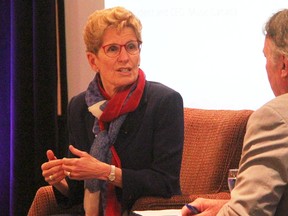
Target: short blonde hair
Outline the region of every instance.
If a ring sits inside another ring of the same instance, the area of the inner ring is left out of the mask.
[[[137,40],[142,42],[141,33],[142,25],[139,19],[130,11],[122,7],[116,7],[112,8],[100,10],[97,10],[89,16],[84,30],[83,36],[86,47],[86,51],[92,52],[97,54],[103,42],[103,36],[107,28],[115,28],[120,31],[126,27],[130,27],[134,30]]]

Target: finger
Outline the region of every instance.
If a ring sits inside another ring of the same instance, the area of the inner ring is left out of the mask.
[[[185,205],[181,210],[181,216],[188,216],[190,212],[189,211],[187,207]]]
[[[78,149],[71,145],[69,145],[69,149],[71,152],[73,154],[79,157],[84,157],[87,153]]]
[[[63,168],[62,170],[62,165],[57,165],[59,166],[55,166],[50,169],[46,170],[43,171],[42,174],[44,177],[45,178],[49,178],[51,181],[51,177],[49,176],[53,175],[53,179],[54,179],[59,176],[65,177],[64,172]]]
[[[46,153],[48,160],[53,160],[57,159],[57,158],[52,150],[48,150]]]
[[[181,210],[181,214],[182,216],[186,216],[195,215],[193,214],[192,214],[190,210],[185,206],[183,206]]]
[[[51,185],[52,185],[59,182],[65,178],[66,177],[63,172],[61,173],[56,173],[49,175],[48,175],[44,177],[46,182],[50,184]]]
[[[192,202],[189,204],[199,209],[200,207],[201,209],[202,204],[206,202],[205,200],[207,199],[203,198],[197,198]]]
[[[54,167],[61,166],[63,163],[61,158],[61,160],[57,159],[56,160],[52,160],[44,163],[41,165],[41,169],[44,171],[45,170],[49,170]]]
[[[45,181],[49,183],[49,184],[53,184],[54,180],[55,182],[56,176],[57,175],[52,175],[54,174],[47,176],[45,177]]]
[[[44,166],[40,167],[42,168],[42,176],[46,178],[48,176],[52,175],[56,173],[59,173],[60,176],[61,172],[63,174],[64,172],[62,168],[62,164],[56,166],[54,166],[48,169],[44,169],[46,168]]]
[[[69,171],[64,171],[65,176],[69,177],[70,179],[71,177],[71,172]]]

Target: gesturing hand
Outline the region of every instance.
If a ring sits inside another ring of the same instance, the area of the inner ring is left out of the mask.
[[[70,144],[69,149],[73,155],[80,157],[78,158],[63,158],[62,162],[63,162],[62,168],[64,171],[65,175],[69,176],[71,179],[82,180],[95,178],[103,180],[106,180],[108,175],[109,175],[110,170],[110,166],[109,165],[98,160],[86,152],[79,150],[71,145]]]
[[[65,178],[65,176],[62,167],[62,161],[61,159],[57,159],[53,151],[52,150],[48,150],[46,153],[48,161],[48,162],[43,163],[41,167],[42,171],[42,174],[46,182],[47,182],[51,185],[58,183]]]

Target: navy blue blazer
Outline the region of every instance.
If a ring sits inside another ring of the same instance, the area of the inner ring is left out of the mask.
[[[116,189],[117,196],[122,205],[122,209],[129,210],[138,198],[144,196],[159,196],[168,198],[176,194],[181,194],[179,180],[184,137],[183,99],[179,93],[168,87],[156,82],[146,81],[145,89],[138,108],[134,111],[128,114],[126,119],[121,128],[114,146],[121,161],[122,169],[122,179],[123,187]],[[89,152],[94,139],[94,135],[92,129],[94,122],[94,117],[88,110],[85,100],[85,91],[77,96],[73,97],[68,106],[68,122],[69,138],[70,144],[83,151]],[[67,179],[70,191],[69,198],[65,197],[54,189],[57,201],[61,205],[66,207],[83,202],[83,181],[78,181]],[[68,157],[74,157],[72,155],[68,153]]]

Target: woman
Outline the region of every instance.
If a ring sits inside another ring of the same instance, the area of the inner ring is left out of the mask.
[[[53,186],[56,198],[60,205],[67,207],[84,202],[85,215],[121,215],[128,211],[140,196],[155,196],[170,197],[175,194],[180,194],[180,187],[179,178],[182,155],[184,130],[183,117],[183,103],[181,95],[175,91],[159,83],[146,81],[144,72],[139,68],[140,63],[141,35],[141,23],[131,12],[121,7],[116,7],[110,9],[98,10],[90,16],[84,31],[84,39],[87,50],[87,58],[91,67],[96,73],[95,77],[89,85],[86,91],[72,98],[68,110],[69,137],[70,142],[68,158],[57,159],[51,150],[47,150],[47,157],[49,161],[42,165],[43,176],[47,182]]]

